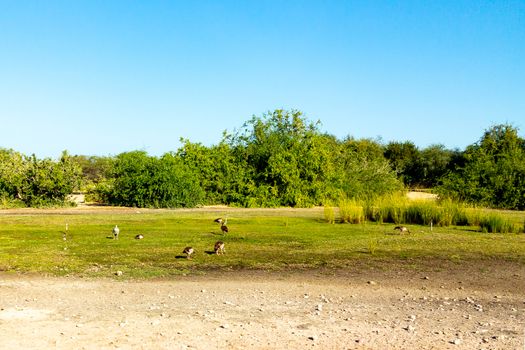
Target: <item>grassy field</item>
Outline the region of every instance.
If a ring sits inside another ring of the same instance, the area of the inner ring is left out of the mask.
[[[7,210],[0,213],[0,271],[15,272],[32,272],[55,275],[114,276],[116,271],[123,271],[123,277],[134,278],[166,277],[190,273],[205,273],[210,270],[253,269],[276,270],[284,269],[347,268],[370,266],[384,268],[392,265],[415,269],[431,266],[437,262],[448,262],[460,264],[474,264],[479,261],[511,261],[525,266],[525,234],[491,234],[479,232],[478,227],[433,227],[410,225],[411,234],[400,234],[393,230],[395,225],[370,223],[358,224],[330,224],[325,221],[323,208],[309,209],[208,209],[186,210],[112,210],[91,212],[70,210],[20,212]],[[218,256],[213,254],[213,245],[218,239],[226,243],[226,255]],[[227,216],[229,233],[223,235],[218,224],[212,221],[219,216]],[[182,252],[184,246],[193,246],[197,252],[192,260],[186,259]],[[525,216],[524,212],[508,212],[511,219],[522,223]],[[120,228],[120,240],[111,239],[111,229],[117,223]],[[144,234],[144,240],[134,240],[136,234]],[[62,240],[67,222],[69,228],[66,239]]]

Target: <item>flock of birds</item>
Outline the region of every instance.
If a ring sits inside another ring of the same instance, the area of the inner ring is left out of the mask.
[[[217,241],[214,246],[214,252],[217,256],[225,253],[225,243],[222,241]],[[224,234],[229,232],[227,225],[227,219],[218,218],[213,221],[219,223],[221,231]],[[185,254],[187,259],[191,259],[193,254],[195,253],[195,248],[188,246],[183,249],[182,253]],[[118,225],[115,225],[112,230],[113,239],[118,240],[120,231]],[[69,226],[66,222],[66,230],[63,234],[63,240],[66,240],[67,235]],[[144,238],[143,234],[138,234],[133,238],[140,240]]]
[[[214,246],[214,252],[216,255],[225,254],[225,243],[222,241],[217,241]],[[227,219],[218,218],[213,221],[220,224],[220,228],[223,234],[228,233],[229,231],[227,225]],[[183,249],[182,253],[185,254],[187,259],[191,259],[193,254],[195,253],[195,248],[188,246]],[[113,239],[119,239],[120,230],[117,224],[112,228]],[[396,226],[393,230],[397,230],[401,233],[410,233],[409,229],[405,226]],[[63,234],[63,240],[66,240],[66,236],[68,231],[69,226],[66,222],[66,230]],[[133,238],[140,240],[144,238],[143,234],[138,234]]]
[[[214,246],[214,252],[216,255],[220,255],[225,253],[225,243],[222,241],[217,241]],[[221,225],[220,227],[223,234],[228,233],[227,220],[228,219],[218,218],[213,221]],[[193,254],[195,253],[195,249],[192,246],[188,246],[184,248],[182,253],[185,254],[187,259],[191,259]]]

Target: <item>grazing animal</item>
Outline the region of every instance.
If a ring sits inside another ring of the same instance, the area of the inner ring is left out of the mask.
[[[182,253],[187,255],[187,259],[191,259],[191,255],[194,253],[194,249],[191,247],[185,247],[183,251],[184,252]]]
[[[221,231],[224,233],[228,233],[228,228],[224,222],[221,226]]]
[[[407,227],[403,226],[397,226],[393,229],[395,230],[399,230],[400,233],[410,233],[409,229]]]
[[[225,252],[225,243],[221,241],[217,241],[214,246],[214,250],[216,255],[224,254]]]
[[[117,225],[116,224],[112,231],[114,239],[118,239],[119,233],[120,231]]]
[[[139,240],[144,238],[145,237],[141,234],[139,234],[135,236],[135,239]]]

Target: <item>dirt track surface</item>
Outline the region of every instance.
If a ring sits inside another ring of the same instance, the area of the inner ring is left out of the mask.
[[[0,274],[0,349],[306,349],[525,349],[525,272],[523,268],[509,263],[492,267],[417,272],[355,271],[257,272],[243,271],[182,277],[170,280],[140,281],[82,279],[77,277],[62,278]]]

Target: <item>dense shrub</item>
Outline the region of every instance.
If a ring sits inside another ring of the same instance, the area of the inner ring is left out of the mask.
[[[50,206],[59,206],[68,204],[67,198],[74,190],[78,188],[81,174],[81,170],[72,160],[68,153],[64,152],[59,160],[55,161],[49,158],[43,159],[37,159],[36,156],[27,157],[10,150],[0,150],[0,194],[3,206],[12,207],[20,206],[20,202],[27,206],[33,207]]]
[[[195,174],[189,169],[173,154],[166,154],[160,158],[152,157],[141,151],[136,151],[121,154],[117,156],[113,171],[113,181],[101,183],[102,188],[97,192],[105,196],[109,204],[116,205],[138,207],[193,207],[202,202],[204,194]]]
[[[497,125],[486,131],[484,135],[477,144],[469,146],[462,155],[463,159],[457,162],[454,170],[449,172],[442,180],[442,184],[438,189],[441,196],[471,203],[477,206],[484,206],[496,208],[519,209],[525,209],[525,140],[519,137],[516,129],[508,125]]]

